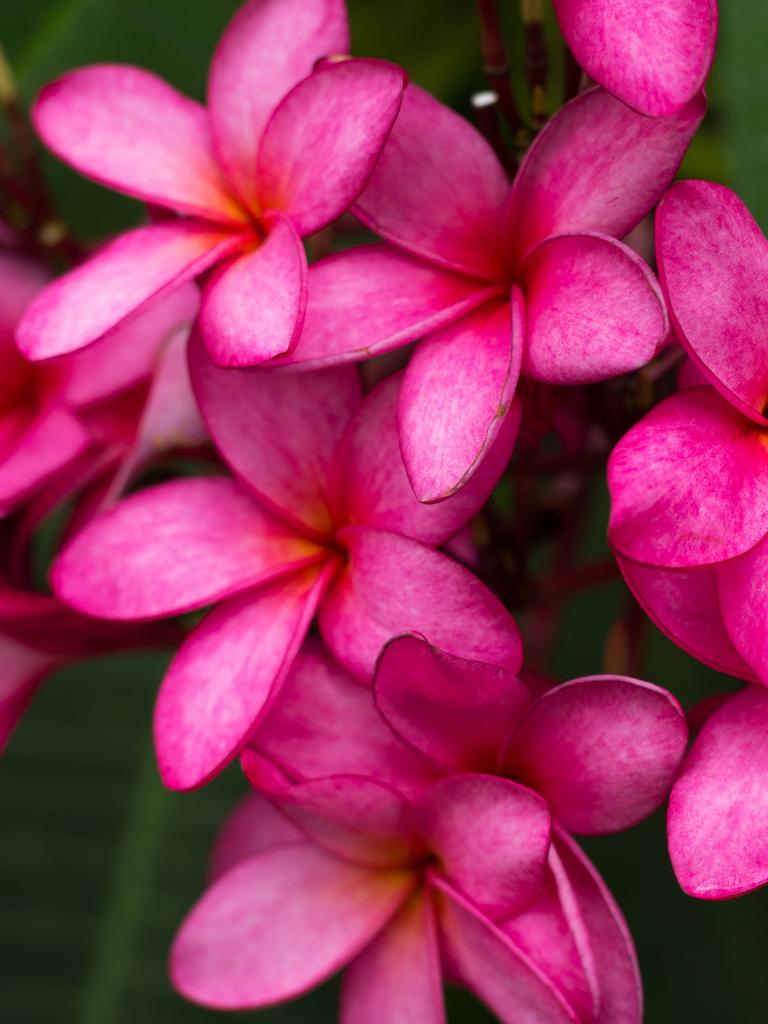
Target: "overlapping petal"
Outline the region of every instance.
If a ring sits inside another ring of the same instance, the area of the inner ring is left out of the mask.
[[[768,619],[768,588],[765,577],[768,566],[768,538],[764,538],[752,549],[743,555],[716,567],[717,593],[727,634],[740,656],[752,670],[760,681],[768,682],[768,636],[765,629]]]
[[[261,852],[286,845],[310,843],[307,835],[295,825],[262,794],[251,792],[238,803],[222,825],[217,835],[208,865],[208,873],[211,881],[215,881],[229,869]]]

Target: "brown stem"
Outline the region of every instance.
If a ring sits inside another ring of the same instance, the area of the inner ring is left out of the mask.
[[[474,93],[470,98],[470,102],[473,109],[477,127],[491,145],[500,161],[508,172],[513,173],[515,168],[515,158],[507,149],[500,129],[499,118],[500,107],[498,93],[489,90]]]
[[[482,50],[485,74],[490,88],[498,95],[500,109],[510,128],[516,136],[522,131],[524,124],[511,88],[509,59],[500,24],[496,0],[477,0],[482,30]]]
[[[580,91],[582,79],[582,70],[572,53],[569,47],[564,46],[563,52],[564,70],[564,102],[567,102],[575,97]]]
[[[526,76],[531,99],[531,121],[535,130],[540,129],[547,119],[546,87],[549,62],[543,27],[543,13],[541,0],[521,0],[521,12],[525,36],[525,64]]]

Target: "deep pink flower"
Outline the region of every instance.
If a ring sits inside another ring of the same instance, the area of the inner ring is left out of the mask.
[[[217,265],[206,282],[201,313],[201,327],[212,355],[224,365],[248,365],[292,350],[304,319],[307,268],[302,239],[335,219],[356,199],[367,180],[396,115],[405,83],[403,71],[385,61],[363,60],[329,61],[311,73],[319,57],[348,52],[347,20],[343,0],[249,0],[232,20],[215,51],[209,76],[207,109],[182,95],[152,73],[130,66],[93,66],[69,73],[44,89],[33,110],[35,126],[46,143],[61,158],[95,180],[180,215],[125,233],[85,264],[56,281],[33,303],[18,329],[19,346],[30,358],[43,359],[89,345],[151,301]]]
[[[201,409],[221,454],[239,478],[183,478],[137,493],[85,528],[57,559],[52,578],[58,596],[86,614],[131,621],[166,616],[221,602],[182,646],[164,681],[156,707],[155,732],[161,772],[169,786],[184,788],[204,782],[235,755],[275,696],[316,612],[324,638],[338,659],[362,679],[369,678],[379,649],[393,633],[415,628],[449,649],[495,657],[516,671],[521,647],[515,624],[496,598],[462,566],[435,550],[460,530],[483,504],[508,460],[520,416],[514,411],[470,487],[436,507],[421,505],[412,494],[399,453],[395,420],[401,377],[388,378],[362,402],[357,372],[352,366],[305,375],[218,369],[198,339],[192,344],[192,376]]]
[[[403,637],[387,645],[377,672],[375,699],[320,652],[303,653],[273,709],[253,738],[262,754],[246,751],[243,767],[286,816],[278,820],[259,796],[246,801],[226,827],[213,858],[217,880],[182,928],[172,956],[172,974],[182,993],[208,1004],[231,1007],[261,1005],[302,992],[349,962],[342,993],[342,1021],[396,1020],[405,1000],[413,1007],[408,1020],[442,1021],[439,960],[433,953],[436,925],[444,949],[443,972],[473,989],[503,1021],[592,1021],[596,1024],[629,1024],[640,1019],[641,997],[634,953],[622,917],[597,874],[562,826],[588,832],[622,828],[650,811],[665,797],[687,739],[684,719],[673,699],[653,686],[612,676],[572,682],[534,699],[526,686],[499,666],[448,656],[415,637]],[[303,872],[317,862],[327,867],[333,886],[311,887]],[[305,930],[306,917],[319,918],[340,890],[348,896],[329,921]],[[365,900],[356,897],[363,866],[368,870]],[[290,913],[285,913],[284,891],[294,886]],[[409,929],[419,905],[424,924]],[[299,829],[286,833],[286,817]]]
[[[408,86],[398,119],[367,187],[354,209],[362,220],[388,241],[329,256],[310,267],[307,316],[297,348],[279,363],[311,367],[361,359],[423,337],[407,368],[399,415],[402,448],[408,474],[420,500],[439,500],[462,486],[497,433],[521,373],[558,384],[595,381],[639,367],[653,356],[667,334],[666,314],[659,289],[646,264],[620,240],[650,211],[669,184],[705,110],[700,96],[672,118],[657,121],[638,115],[599,88],[573,100],[552,119],[531,147],[512,186],[489,144],[471,125],[416,86]]]
[[[716,0],[552,0],[562,32],[577,61],[592,78],[639,112],[653,116],[667,116],[677,111],[702,88],[714,56],[718,17]]]

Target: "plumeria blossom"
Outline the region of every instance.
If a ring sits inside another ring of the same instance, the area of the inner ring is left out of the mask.
[[[307,318],[295,352],[277,362],[306,368],[365,358],[425,336],[408,364],[399,413],[401,444],[408,473],[419,500],[436,501],[464,485],[499,430],[521,373],[560,385],[599,380],[637,368],[653,357],[669,329],[660,289],[645,263],[621,241],[653,207],[670,183],[705,109],[700,95],[669,119],[653,120],[639,115],[601,89],[589,90],[564,107],[542,131],[527,154],[512,185],[488,142],[467,121],[412,84],[406,91],[400,114],[370,181],[354,212],[387,242],[345,251],[315,263],[310,270]]]
[[[443,949],[442,973],[474,990],[503,1021],[587,1021],[620,1024],[641,1019],[641,995],[633,948],[621,916],[599,877],[565,830],[600,832],[622,828],[648,813],[665,797],[683,752],[687,736],[683,717],[673,698],[649,684],[613,677],[578,680],[535,697],[524,683],[499,666],[446,655],[416,636],[404,636],[387,645],[376,672],[375,699],[320,650],[301,654],[285,687],[242,759],[248,776],[284,814],[280,819],[261,796],[249,798],[225,828],[214,856],[214,883],[182,927],[172,955],[171,974],[182,993],[205,1004],[231,1008],[263,1005],[298,994],[347,964],[342,993],[342,1021],[443,1021],[436,931]],[[328,872],[326,883],[311,887],[305,873],[320,863]],[[300,907],[286,916],[282,892],[299,892]],[[343,892],[345,901],[330,918],[326,910]],[[307,918],[319,924],[305,931]]]
[[[46,274],[38,265],[11,253],[2,253],[0,263],[0,515],[9,514],[68,472],[93,465],[106,449],[125,450],[135,443],[138,412],[157,366],[159,355],[173,336],[187,332],[197,312],[198,296],[191,284],[175,293],[86,353],[67,355],[39,366],[28,362],[16,349],[13,335],[16,324],[46,281]],[[182,404],[189,410],[189,402],[165,401],[167,417]],[[160,434],[149,423],[143,435],[153,434],[153,447]],[[136,462],[147,456],[146,444],[134,453]]]
[[[436,549],[456,534],[482,506],[509,459],[520,413],[513,412],[471,485],[450,501],[431,508],[416,501],[405,473],[397,441],[396,416],[402,376],[389,377],[363,401],[355,367],[345,367],[304,375],[220,369],[212,362],[198,336],[191,346],[192,380],[209,432],[235,476],[179,479],[136,493],[90,524],[66,547],[53,567],[52,582],[59,597],[84,613],[116,620],[148,620],[218,604],[181,647],[162,685],[155,713],[155,737],[161,773],[168,786],[186,788],[205,782],[238,752],[275,697],[314,615],[333,654],[362,680],[369,680],[382,643],[395,632],[415,628],[452,651],[494,657],[514,671],[520,666],[520,641],[514,621],[494,596],[467,570]]]
[[[564,0],[552,0],[564,38],[579,64],[594,80],[641,113],[656,117],[674,114],[702,89],[714,55],[718,19],[717,0]]]
[[[404,72],[392,64],[375,60],[328,61],[312,69],[323,56],[348,53],[347,14],[342,0],[249,0],[230,23],[216,49],[209,74],[207,108],[186,97],[153,74],[136,67],[116,65],[91,66],[71,72],[44,88],[32,114],[37,132],[57,156],[91,178],[169,212],[160,220],[121,235],[85,264],[56,280],[32,304],[19,326],[18,342],[25,355],[39,360],[84,348],[171,290],[207,271],[200,325],[212,355],[223,365],[248,365],[291,351],[299,336],[306,304],[307,264],[301,239],[327,225],[347,209],[363,189],[398,111],[405,82]]]

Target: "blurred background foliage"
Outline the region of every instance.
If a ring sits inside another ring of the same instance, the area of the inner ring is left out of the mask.
[[[164,791],[156,778],[149,729],[153,696],[167,661],[160,654],[109,657],[61,672],[39,698],[10,745],[0,772],[0,1017],[9,1024],[188,1024],[222,1018],[184,1003],[169,990],[164,959],[174,929],[202,887],[207,850],[217,825],[244,787],[235,768],[201,792],[177,796]],[[725,904],[689,900],[677,888],[667,861],[661,814],[631,832],[586,843],[624,909],[637,943],[645,983],[649,1024],[734,1021],[749,1024],[768,1021],[768,890]],[[0,6],[0,37],[27,101],[54,74],[90,62],[132,62],[151,68],[191,95],[203,97],[207,62],[218,35],[237,5],[235,0],[191,3],[179,0],[11,0]],[[721,180],[737,189],[768,228],[768,7],[763,0],[723,0],[718,58],[709,85],[711,111],[682,168],[685,176]],[[405,65],[413,79],[465,112],[471,92],[484,86],[473,0],[349,0],[355,52],[391,58]],[[554,665],[560,679],[600,671],[608,628],[623,600],[619,583],[587,591],[566,607]],[[138,205],[85,182],[50,159],[45,162],[60,207],[80,235],[96,239],[138,220]],[[645,667],[646,677],[671,689],[686,704],[735,684],[700,666],[652,631]],[[240,1017],[276,1024],[318,1024],[335,1019],[336,985],[332,984],[288,1007]],[[584,556],[605,557],[606,497],[596,496]],[[450,1021],[480,1023],[491,1018],[464,993],[450,993]],[[512,0],[507,1],[511,51],[519,58],[522,51]],[[561,75],[553,69],[549,102],[557,106]],[[553,55],[559,60],[556,27],[547,28]]]

